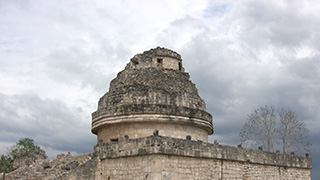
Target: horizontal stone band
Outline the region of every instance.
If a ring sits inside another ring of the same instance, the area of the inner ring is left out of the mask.
[[[172,115],[160,114],[137,114],[133,115],[127,115],[111,116],[105,115],[107,116],[100,116],[92,120],[92,132],[96,134],[99,128],[105,125],[118,123],[147,122],[154,122],[179,123],[184,123],[200,127],[204,129],[209,133],[207,134],[211,134],[213,133],[212,126],[212,122],[197,118],[191,118],[183,116]]]

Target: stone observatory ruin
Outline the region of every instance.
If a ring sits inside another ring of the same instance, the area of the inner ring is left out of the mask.
[[[32,165],[34,172],[20,179],[55,179],[64,180],[68,179],[125,180],[178,180],[183,179],[192,180],[196,179],[203,180],[232,180],[236,179],[247,180],[282,180],[297,179],[306,180],[310,179],[311,159],[308,155],[302,157],[291,154],[272,153],[261,150],[254,150],[222,145],[217,141],[208,144],[208,135],[213,134],[212,115],[207,112],[204,100],[199,96],[197,88],[190,80],[189,74],[185,72],[180,54],[168,49],[158,47],[134,56],[127,65],[123,71],[119,72],[116,78],[111,81],[109,91],[100,98],[97,110],[92,113],[92,133],[97,135],[97,143],[94,147],[94,152],[89,154],[77,156],[62,156],[54,160],[49,160]],[[8,175],[8,179],[18,177],[17,172],[26,174],[27,170],[22,168]]]
[[[152,180],[169,179],[175,180],[182,179],[214,179],[218,180],[233,179],[310,179],[311,158],[307,157],[299,157],[292,155],[265,152],[261,150],[252,150],[220,145],[217,141],[213,144],[208,143],[208,135],[213,134],[212,116],[207,112],[204,100],[199,96],[198,91],[183,68],[181,56],[177,53],[168,49],[158,47],[134,56],[127,65],[123,71],[119,72],[116,78],[111,81],[109,91],[100,98],[97,111],[92,114],[92,133],[97,134],[97,144],[94,149],[98,157],[98,164],[96,170],[96,179],[148,179]]]
[[[98,106],[98,110],[92,114],[92,132],[97,135],[98,141],[103,143],[124,140],[125,137],[132,138],[140,138],[150,136],[155,130],[161,136],[184,139],[188,136],[193,140],[198,141],[208,142],[208,135],[213,134],[212,117],[206,110],[206,106],[204,101],[199,95],[196,87],[189,79],[189,74],[184,72],[182,65],[182,60],[179,54],[173,51],[162,48],[157,48],[134,56],[130,61],[124,70],[119,73],[116,78],[111,81],[109,91],[99,101]]]

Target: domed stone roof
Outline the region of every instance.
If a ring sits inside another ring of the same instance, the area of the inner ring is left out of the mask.
[[[111,81],[109,91],[104,96],[100,98],[98,105],[98,110],[92,114],[92,132],[98,134],[99,130],[109,125],[119,123],[135,123],[140,122],[167,123],[178,123],[190,126],[195,126],[204,130],[209,134],[213,134],[212,121],[212,116],[206,110],[205,102],[201,99],[195,86],[189,79],[189,74],[184,72],[181,62],[181,58],[179,54],[171,50],[159,47],[134,56],[123,71],[119,72],[116,78]]]

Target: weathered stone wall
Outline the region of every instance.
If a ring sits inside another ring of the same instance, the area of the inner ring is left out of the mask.
[[[164,48],[157,47],[157,48],[146,51],[141,54],[138,54],[131,58],[130,62],[127,66],[126,69],[135,69],[148,68],[155,67],[153,68],[168,69],[177,70],[183,72],[184,70],[181,63],[182,60],[180,55],[177,53],[171,50]]]
[[[109,179],[125,180],[130,179],[153,180],[177,180],[181,179],[188,180],[238,180],[291,180],[295,179],[300,180],[306,180],[310,179],[310,170],[298,168],[255,164],[247,162],[240,162],[221,159],[199,158],[170,155],[152,154],[150,155],[145,155],[110,159],[106,159],[101,162],[100,169],[101,173],[97,173],[97,179],[101,180],[111,178]]]
[[[84,179],[88,180],[91,179],[95,179],[96,167],[98,159],[92,154],[85,154],[81,155],[73,156],[69,153],[67,155],[63,154],[58,155],[56,159],[39,159],[31,164],[26,164],[18,169],[5,175],[5,180],[34,180],[38,179],[45,180],[55,180]]]
[[[308,157],[300,157],[293,155],[266,152],[259,150],[252,150],[246,149],[194,141],[157,136],[150,136],[150,137],[135,139],[128,139],[115,143],[101,143],[96,146],[95,150],[100,160],[98,167],[97,179],[102,179],[106,178],[115,179],[173,179],[212,179],[223,180],[232,179],[254,180],[258,179],[265,180],[273,179],[276,180],[299,179],[306,180],[310,179],[311,159]]]
[[[112,140],[110,139],[117,140],[124,140],[126,134],[130,138],[137,138],[151,136],[155,129],[162,129],[159,132],[161,136],[173,137],[178,138],[185,139],[187,135],[192,135],[192,140],[198,141],[202,141],[207,142],[208,138],[207,132],[201,128],[195,126],[181,125],[177,123],[171,123],[167,121],[163,121],[166,123],[161,123],[159,117],[156,117],[157,123],[144,122],[138,123],[121,123],[111,124],[100,130],[97,135],[98,141],[101,140],[104,142],[108,142]],[[144,117],[147,119],[149,117]]]
[[[109,115],[118,114],[117,107],[129,104],[143,104],[150,105],[157,104],[180,107],[184,107],[194,109],[198,109],[204,111],[206,107],[203,99],[201,99],[195,86],[189,79],[189,74],[171,70],[164,70],[153,68],[147,68],[149,69],[131,70],[125,70],[119,73],[117,77],[111,81],[109,92],[99,100],[98,109],[108,111]]]
[[[178,66],[180,65],[178,64],[181,63],[181,60],[177,60],[177,59],[171,57],[161,56],[157,56],[152,60],[153,62],[153,67],[168,69],[179,70],[179,66],[180,67],[183,65]]]
[[[58,177],[54,178],[54,180],[92,180],[96,179],[97,167],[98,160],[95,156],[95,158],[91,159],[66,173]]]
[[[125,180],[129,179],[142,180],[173,180],[182,179],[191,180],[195,179],[202,180],[233,180],[237,179],[246,180],[310,180],[311,159],[308,157],[301,157],[293,155],[266,152],[259,150],[252,150],[228,146],[174,138],[157,136],[150,136],[145,138],[131,139],[126,138],[118,142],[100,143],[95,146],[95,153],[73,157],[69,155],[58,156],[57,159],[38,161],[31,165],[20,168],[6,176],[7,180],[21,179],[22,180],[32,179],[79,180],[87,180],[91,179],[100,180]]]

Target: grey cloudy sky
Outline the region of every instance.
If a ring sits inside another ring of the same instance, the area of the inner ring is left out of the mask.
[[[35,0],[0,0],[0,153],[6,152],[6,148],[13,144],[23,137],[29,137],[44,148],[50,157],[63,152],[83,153],[90,152],[96,141],[95,136],[91,134],[91,113],[96,110],[98,100],[108,89],[110,82],[134,55],[158,46],[169,48],[181,54],[184,66],[207,104],[207,111],[214,115],[215,134],[210,137],[210,142],[217,138],[222,144],[237,145],[240,141],[238,136],[247,116],[254,108],[265,105],[290,108],[306,123],[310,131],[310,139],[313,144],[313,164],[312,177],[320,176],[320,143],[318,139],[320,123],[320,12],[320,0],[273,0],[263,1],[247,0],[237,1],[207,0],[191,1],[147,1],[126,1],[70,0],[66,1],[54,0],[47,1]]]

